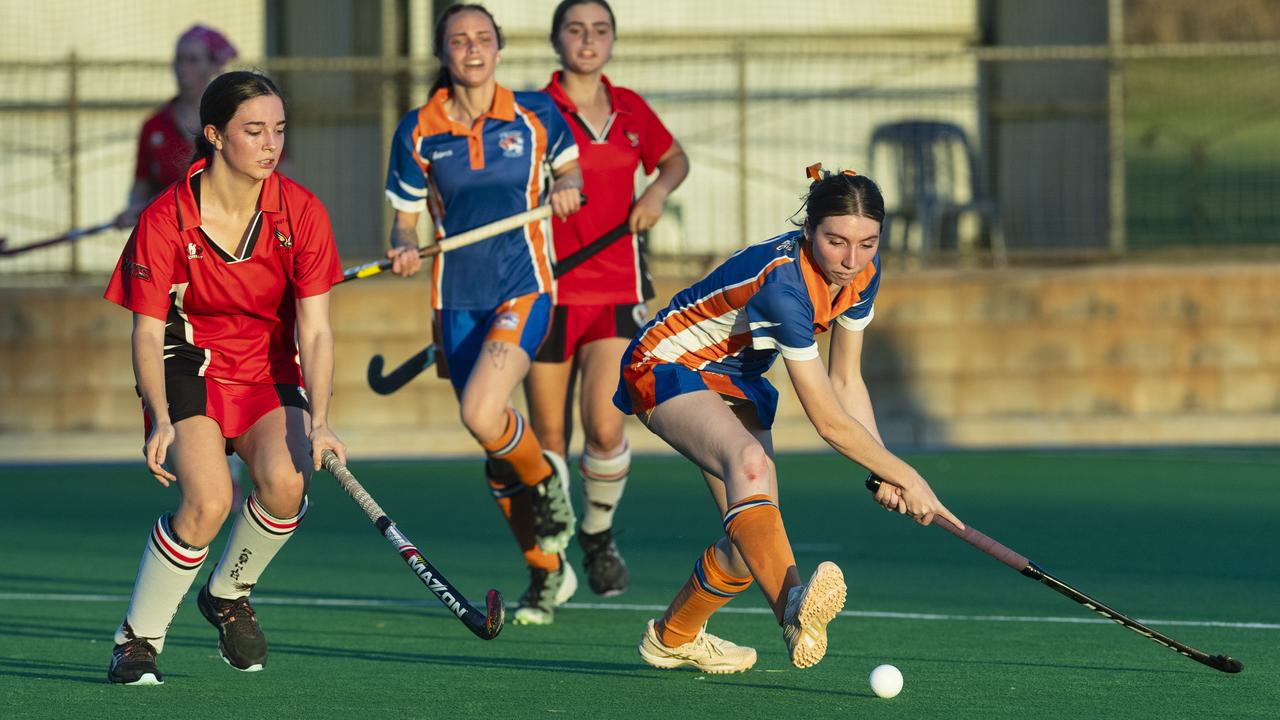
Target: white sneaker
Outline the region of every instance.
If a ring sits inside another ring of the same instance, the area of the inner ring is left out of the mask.
[[[578,588],[578,581],[575,572],[562,553],[560,559],[560,570],[548,571],[536,568],[530,568],[531,583],[520,599],[512,619],[515,624],[524,625],[549,625],[554,621],[555,609],[569,600]]]
[[[743,672],[751,668],[757,660],[757,653],[753,648],[740,646],[707,633],[704,625],[692,641],[674,648],[663,645],[655,631],[655,621],[651,619],[647,624],[646,630],[638,649],[643,660],[652,667],[663,669],[672,669],[690,665],[703,673],[724,674]]]
[[[807,584],[795,587],[789,591],[787,604],[784,612],[783,631],[792,664],[798,668],[809,668],[823,659],[827,648],[826,626],[843,608],[846,598],[846,586],[841,569],[832,562],[826,561],[819,564]]]

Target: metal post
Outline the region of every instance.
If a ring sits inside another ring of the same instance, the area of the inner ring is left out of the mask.
[[[1127,215],[1126,208],[1126,188],[1124,98],[1124,82],[1123,61],[1120,54],[1124,47],[1124,0],[1108,0],[1108,46],[1110,51],[1107,68],[1108,88],[1109,208],[1109,246],[1113,255],[1123,254],[1127,249],[1126,230]]]
[[[735,45],[734,57],[736,65],[737,97],[738,208],[739,212],[738,233],[738,242],[740,246],[748,243],[749,175],[748,150],[748,100],[746,43],[740,40]]]
[[[380,42],[381,56],[386,62],[380,72],[380,137],[381,159],[379,180],[385,180],[388,169],[389,158],[386,149],[391,147],[394,132],[403,108],[398,108],[395,72],[391,63],[397,56],[399,51],[398,36],[400,25],[396,0],[382,0],[380,7]],[[380,202],[382,223],[381,239],[371,250],[376,250],[388,242],[395,214],[387,202]]]
[[[67,109],[68,140],[67,144],[68,158],[67,172],[69,214],[68,212],[69,229],[79,228],[79,199],[78,183],[80,175],[79,169],[78,116],[78,80],[79,60],[74,49],[68,56],[68,86]],[[81,270],[79,243],[72,242],[70,249],[70,263],[69,270],[72,275],[78,274]]]

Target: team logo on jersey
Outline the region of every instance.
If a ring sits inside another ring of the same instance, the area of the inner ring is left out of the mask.
[[[187,254],[189,259],[201,259],[203,256],[203,252],[202,248],[193,242],[189,242],[187,245]]]
[[[644,326],[647,320],[647,307],[643,302],[632,307],[632,317],[633,321],[638,328]]]
[[[520,318],[517,312],[505,312],[497,316],[494,322],[494,327],[501,330],[515,330],[519,327]]]
[[[795,241],[792,239],[788,239],[781,242],[776,246],[775,245],[775,250],[785,252],[790,252],[795,246]]]
[[[638,147],[640,138],[639,137],[639,132],[629,130],[624,132],[632,147]]]
[[[146,266],[127,259],[124,259],[121,265],[121,271],[124,276],[131,276],[146,281],[151,281],[151,270]]]
[[[431,152],[430,158],[433,162],[444,158],[451,157],[453,153],[452,149],[447,149],[445,150],[439,150]]]
[[[521,157],[524,155],[525,147],[524,137],[521,131],[517,130],[503,132],[499,134],[499,148],[502,150],[504,157]]]
[[[276,228],[274,231],[274,235],[280,248],[285,249],[290,249],[293,247],[293,243],[292,239],[284,234],[280,229]]]

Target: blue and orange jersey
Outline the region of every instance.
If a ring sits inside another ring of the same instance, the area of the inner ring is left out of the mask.
[[[699,282],[681,292],[638,334],[624,363],[673,363],[695,370],[735,377],[761,376],[781,353],[784,358],[801,360],[819,357],[815,336],[837,323],[849,330],[860,331],[872,320],[880,276],[880,255],[832,298],[828,284],[812,258],[810,247],[798,229],[752,245],[734,254]]]
[[[428,209],[435,224],[437,237],[451,236],[533,208],[546,201],[550,172],[578,159],[578,149],[564,119],[550,98],[543,93],[515,92],[498,85],[491,108],[469,128],[450,119],[444,105],[450,94],[447,88],[437,90],[425,105],[406,114],[397,128],[391,148],[386,194],[394,209],[414,214]],[[493,309],[505,301],[525,294],[554,292],[548,233],[543,222],[536,222],[490,239],[437,256],[433,268],[433,308]]]

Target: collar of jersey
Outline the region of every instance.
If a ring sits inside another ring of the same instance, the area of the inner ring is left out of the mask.
[[[825,327],[836,318],[858,302],[860,290],[865,289],[876,272],[874,263],[870,263],[860,274],[856,276],[846,292],[842,289],[837,298],[839,302],[833,306],[828,283],[812,256],[811,242],[806,240],[801,243],[800,264],[807,290],[815,306],[815,321]]]
[[[201,223],[199,208],[190,185],[192,177],[206,169],[209,161],[205,158],[200,158],[188,168],[186,177],[183,181],[175,184],[179,230],[184,231],[199,227]],[[271,213],[280,212],[282,205],[279,183],[275,171],[264,180],[259,196],[258,211]]]
[[[569,97],[560,82],[563,76],[563,70],[552,72],[551,79],[544,91],[548,94],[563,112],[577,113],[578,109],[576,105]],[[618,92],[605,75],[601,74],[601,80],[609,96],[612,111],[618,113],[625,113],[629,112],[622,106]]]
[[[430,134],[449,132],[456,136],[468,136],[476,134],[477,126],[482,132],[484,124],[478,124],[468,128],[450,118],[445,108],[445,102],[450,94],[449,88],[439,88],[423,107],[420,114],[420,124]],[[514,95],[512,91],[500,85],[496,85],[494,97],[491,107],[476,120],[488,118],[508,122],[515,121],[515,106]]]

